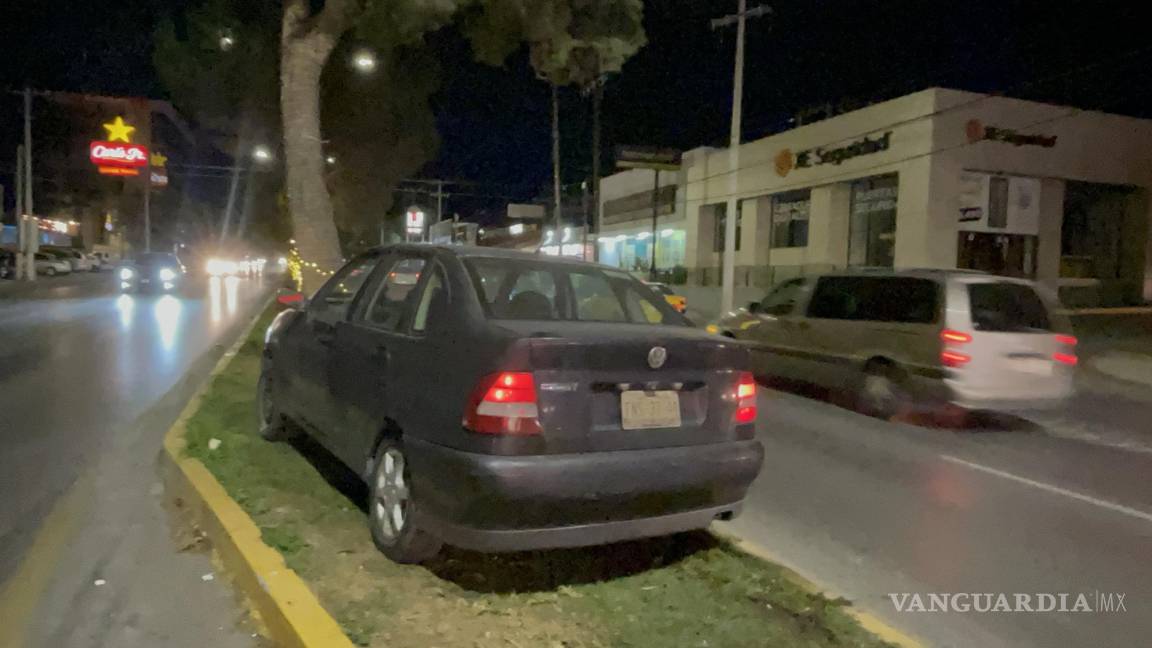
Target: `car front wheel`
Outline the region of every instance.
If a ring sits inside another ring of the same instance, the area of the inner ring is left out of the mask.
[[[411,471],[399,439],[385,439],[378,448],[369,487],[370,495],[368,520],[373,541],[381,552],[396,563],[420,563],[434,558],[440,551],[442,544],[436,537],[421,529],[413,515],[416,505],[413,495]]]

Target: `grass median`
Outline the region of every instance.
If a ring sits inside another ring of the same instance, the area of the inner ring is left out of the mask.
[[[790,581],[780,567],[747,555],[704,532],[576,550],[542,551],[491,555],[447,549],[432,564],[401,567],[377,552],[368,535],[365,512],[366,492],[356,476],[314,443],[271,444],[256,435],[254,401],[263,331],[272,312],[266,313],[228,367],[216,377],[187,427],[187,453],[201,460],[260,527],[265,542],[281,552],[353,640],[360,645],[396,648],[519,646],[523,648],[784,646],[813,647],[886,645],[859,627],[843,609],[847,602],[808,593]]]

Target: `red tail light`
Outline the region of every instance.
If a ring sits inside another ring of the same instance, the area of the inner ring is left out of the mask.
[[[941,339],[947,344],[964,344],[971,342],[972,338],[970,334],[949,329],[943,329],[940,334]]]
[[[966,354],[951,350],[943,350],[940,355],[941,361],[946,367],[957,368],[962,367],[971,361],[971,356]]]
[[[945,367],[954,368],[959,368],[964,366],[971,361],[971,356],[951,349],[946,348],[941,350],[940,357],[941,362]],[[972,341],[972,336],[967,333],[950,329],[943,329],[940,334],[940,338],[945,346],[960,346],[968,343]]]
[[[1054,353],[1052,357],[1054,361],[1070,366],[1076,366],[1078,363],[1078,358],[1074,352],[1074,348],[1078,344],[1078,340],[1075,336],[1066,334],[1058,334],[1054,336],[1056,341],[1066,347],[1065,351]]]
[[[485,376],[477,385],[469,399],[463,422],[465,428],[475,433],[502,435],[535,435],[541,432],[538,417],[537,397],[533,374],[529,372],[502,372]]]
[[[756,384],[753,375],[749,372],[741,372],[735,391],[737,407],[734,419],[736,423],[751,423],[755,421],[757,416],[756,391]]]

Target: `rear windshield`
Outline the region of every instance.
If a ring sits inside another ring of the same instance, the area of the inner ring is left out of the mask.
[[[1051,323],[1045,304],[1029,285],[1005,282],[997,283],[975,283],[968,286],[972,324],[975,330],[998,332],[1046,332],[1051,330]]]
[[[163,253],[143,253],[138,255],[134,259],[134,263],[141,265],[180,265],[176,255]]]
[[[487,316],[494,319],[591,321],[599,322],[686,325],[685,321],[658,295],[650,288],[626,273],[607,270],[591,265],[562,264],[531,260],[491,258],[470,258],[465,260]]]

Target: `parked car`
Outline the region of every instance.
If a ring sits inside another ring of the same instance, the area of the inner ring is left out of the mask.
[[[16,257],[15,253],[9,250],[0,249],[0,279],[10,279],[15,277],[15,267]]]
[[[756,391],[745,346],[696,329],[636,279],[617,269],[576,261],[484,248],[399,245],[362,254],[339,271],[304,305],[280,313],[268,328],[258,391],[261,434],[272,441],[303,431],[319,441],[370,484],[370,532],[379,549],[396,562],[417,562],[432,557],[443,543],[483,551],[582,546],[697,529],[738,514],[747,488],[761,467],[763,449],[755,437]]]
[[[90,266],[89,267],[91,272],[100,272],[104,266],[103,259],[96,253],[93,252],[89,253],[82,253],[89,262]]]
[[[1030,281],[966,271],[891,269],[830,274],[789,280],[776,287],[766,297],[722,318],[714,329],[728,336],[752,342],[754,371],[759,375],[777,376],[854,392],[862,411],[886,418],[906,407],[949,403],[972,409],[1016,409],[1058,406],[1072,393],[1077,341],[1066,318],[1055,309],[1055,298]]]
[[[57,255],[49,254],[45,252],[36,252],[34,260],[34,266],[37,274],[51,277],[63,274],[68,274],[72,272],[72,266],[68,260]]]
[[[71,272],[87,272],[91,271],[91,262],[84,253],[74,249],[69,248],[49,247],[43,247],[40,251],[57,257],[69,262]]]
[[[135,255],[120,266],[118,276],[121,290],[125,292],[147,290],[155,290],[163,292],[175,292],[183,285],[186,269],[177,256],[170,253],[146,252]]]
[[[646,284],[664,296],[664,299],[678,312],[682,314],[686,313],[686,298],[678,293],[666,284],[655,282],[646,282]]]

